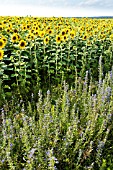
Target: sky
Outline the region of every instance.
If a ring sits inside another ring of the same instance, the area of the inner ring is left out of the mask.
[[[82,17],[109,16],[113,16],[113,0],[0,0],[0,16],[28,16],[47,17]]]

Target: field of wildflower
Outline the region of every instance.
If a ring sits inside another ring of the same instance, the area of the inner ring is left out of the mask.
[[[5,170],[81,170],[113,170],[113,81],[113,19],[72,18],[54,17],[49,18],[45,17],[22,17],[0,16],[0,154],[0,169]]]

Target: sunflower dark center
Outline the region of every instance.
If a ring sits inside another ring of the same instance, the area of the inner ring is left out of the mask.
[[[6,39],[3,39],[4,42],[6,42]]]
[[[1,42],[0,40],[0,46],[4,45],[3,44],[2,40]]]
[[[15,28],[14,32],[17,33],[18,32]]]
[[[58,40],[60,40],[60,37],[58,37]]]
[[[21,44],[21,47],[25,46],[25,43],[23,41]]]
[[[65,32],[63,30],[62,35],[65,35]]]
[[[16,36],[15,37],[14,35],[13,40],[16,40]]]

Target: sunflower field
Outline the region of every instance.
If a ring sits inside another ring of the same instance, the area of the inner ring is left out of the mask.
[[[113,160],[112,156],[113,152],[113,70],[113,19],[80,18],[46,17],[22,17],[0,16],[0,113],[0,136],[1,140],[0,157],[0,168],[4,170],[53,170],[113,170]]]

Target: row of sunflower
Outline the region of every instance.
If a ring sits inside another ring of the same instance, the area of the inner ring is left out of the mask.
[[[106,54],[107,58],[109,52],[110,57],[112,54],[113,33],[113,19],[99,19],[77,18],[63,18],[61,17],[57,18],[53,17],[49,18],[43,17],[12,17],[6,16],[8,17],[0,17],[0,28],[1,32],[0,37],[0,60],[4,61],[8,58],[16,58],[14,63],[21,59],[17,55],[21,53],[21,55],[25,55],[25,51],[27,60],[27,61],[32,62],[29,69],[32,69],[32,63],[34,63],[36,69],[36,63],[38,63],[38,68],[40,68],[40,72],[45,69],[44,75],[54,73],[53,77],[57,74],[63,73],[68,70],[72,72],[75,71],[75,64],[78,70],[85,70],[90,69],[91,65],[97,63],[92,69],[94,72],[94,67],[97,67],[98,56],[103,53],[104,48],[106,50]],[[26,60],[21,57],[22,61],[26,65]],[[111,62],[111,57],[109,59],[107,63]],[[23,69],[18,66],[17,70]]]
[[[45,43],[47,43],[49,39],[47,36],[56,38],[56,42],[66,41],[71,37],[73,40],[75,36],[81,37],[83,41],[84,40],[92,38],[104,39],[107,38],[113,39],[113,21],[109,19],[103,20],[91,19],[83,18],[85,19],[67,18],[47,18],[19,17],[0,17],[0,29],[2,33],[0,37],[1,41],[0,46],[0,48],[4,48],[4,43],[5,45],[7,39],[13,42],[14,43],[18,41],[22,38],[26,39],[26,41],[34,40],[38,37],[45,38]],[[1,40],[3,40],[6,41],[4,42]]]

